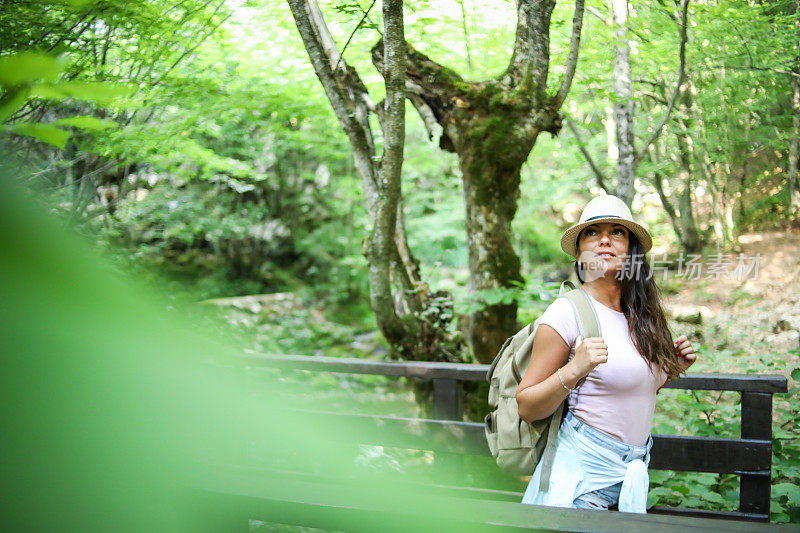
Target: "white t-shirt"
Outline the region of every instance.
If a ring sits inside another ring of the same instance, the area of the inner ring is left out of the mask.
[[[623,313],[616,311],[588,296],[598,316],[602,337],[608,348],[608,361],[597,366],[587,377],[586,381],[569,395],[569,405],[575,416],[591,426],[627,444],[639,446],[646,444],[653,422],[656,392],[667,380],[667,373],[653,366],[638,353],[631,339],[626,318]],[[574,356],[575,341],[580,334],[572,305],[565,297],[559,297],[549,306],[541,317],[540,324],[546,324],[554,328],[570,347],[569,360]]]

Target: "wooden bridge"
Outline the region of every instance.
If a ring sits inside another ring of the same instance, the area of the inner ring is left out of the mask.
[[[739,476],[739,508],[735,513],[682,508],[652,507],[646,515],[550,508],[520,505],[522,493],[499,488],[450,485],[410,486],[410,499],[401,506],[383,501],[367,488],[349,487],[345,481],[325,480],[298,474],[281,479],[281,489],[264,487],[263,478],[270,472],[259,472],[257,468],[221,468],[218,479],[208,478],[199,494],[211,499],[208,508],[216,513],[204,522],[213,530],[217,524],[227,531],[235,523],[244,528],[247,518],[336,530],[339,522],[351,531],[359,516],[380,517],[387,530],[407,531],[455,528],[461,530],[636,531],[656,532],[688,527],[711,531],[753,531],[779,529],[800,531],[797,527],[769,524],[772,442],[772,395],[787,392],[787,380],[781,375],[687,375],[669,383],[666,388],[697,390],[733,391],[741,393],[741,433],[739,438],[715,438],[695,436],[654,435],[650,469],[734,474]],[[279,368],[351,374],[368,374],[433,381],[434,419],[420,419],[333,413],[318,413],[328,421],[334,416],[346,421],[360,444],[388,446],[435,452],[435,465],[456,468],[464,456],[489,456],[482,423],[462,422],[462,382],[484,381],[488,366],[423,362],[379,362],[357,359],[293,356],[246,356],[247,368]],[[444,517],[425,505],[438,500],[441,507],[459,510]]]

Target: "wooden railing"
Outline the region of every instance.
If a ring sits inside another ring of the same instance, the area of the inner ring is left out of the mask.
[[[784,376],[708,374],[684,376],[667,384],[666,388],[698,390],[732,391],[741,393],[741,433],[739,438],[716,438],[693,436],[654,435],[650,469],[737,474],[740,479],[739,509],[736,513],[679,508],[654,507],[649,512],[695,516],[768,521],[770,505],[772,441],[772,394],[787,392],[787,380]],[[301,370],[414,378],[433,381],[434,420],[345,415],[351,420],[358,419],[361,444],[379,444],[460,455],[489,455],[482,423],[462,422],[461,382],[484,381],[489,366],[482,365],[417,362],[379,362],[359,359],[274,355],[246,356],[246,365],[250,367],[274,367]],[[464,489],[462,493],[474,496],[520,501],[522,494],[488,489]],[[383,442],[385,432],[377,431],[378,427],[395,427],[396,442]]]

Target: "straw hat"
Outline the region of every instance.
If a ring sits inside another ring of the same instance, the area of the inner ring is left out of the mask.
[[[582,212],[578,223],[567,229],[561,237],[561,247],[563,251],[573,257],[577,257],[577,238],[581,230],[590,225],[607,222],[620,224],[629,229],[639,240],[645,253],[652,248],[652,239],[646,228],[633,221],[630,209],[621,199],[613,195],[603,195],[594,198],[588,203]]]

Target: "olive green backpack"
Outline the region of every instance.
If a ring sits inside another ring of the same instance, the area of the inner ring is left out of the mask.
[[[486,375],[490,385],[488,404],[496,409],[485,417],[485,432],[490,451],[501,468],[517,475],[532,475],[540,458],[543,462],[540,489],[547,492],[559,427],[565,412],[566,399],[551,416],[529,424],[519,417],[516,392],[530,362],[533,342],[540,318],[506,340]],[[559,296],[565,296],[572,305],[582,338],[602,336],[597,316],[585,292],[581,289],[576,289],[571,282],[565,281],[560,287]],[[565,285],[572,289],[565,293]]]

